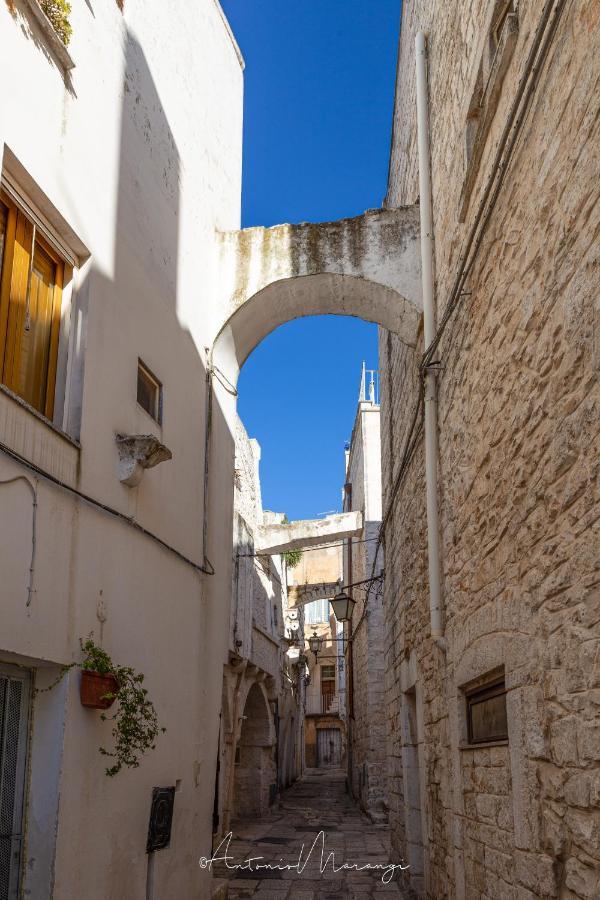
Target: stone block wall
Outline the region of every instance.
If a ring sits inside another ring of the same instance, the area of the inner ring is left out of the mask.
[[[419,742],[420,814],[425,880],[415,886],[430,898],[516,898],[595,898],[600,886],[600,810],[598,805],[600,646],[599,428],[600,310],[598,304],[598,158],[597,75],[599,7],[593,0],[569,1],[564,7],[490,221],[462,299],[439,347],[440,511],[447,654],[431,643],[429,625],[424,463],[421,440],[398,493],[386,533],[385,648],[390,813],[395,854],[409,853],[408,784],[403,757],[402,711],[413,688],[423,731]],[[418,27],[428,32],[432,173],[438,318],[445,307],[465,237],[470,227],[544,5],[530,0],[512,4],[519,23],[516,44],[504,78],[464,224],[458,220],[465,171],[465,121],[495,4],[478,0],[447,5],[428,0],[404,3],[388,205],[412,204],[418,196],[413,38]],[[391,334],[380,331],[384,511],[389,502],[419,385],[417,371],[423,347],[411,352]],[[464,687],[498,668],[505,672],[509,735],[506,748],[465,748]]]
[[[466,882],[488,897],[500,899],[513,893],[514,871],[513,849],[514,845],[514,828],[509,753],[506,747],[477,748],[461,753],[461,774],[465,813],[464,859]]]

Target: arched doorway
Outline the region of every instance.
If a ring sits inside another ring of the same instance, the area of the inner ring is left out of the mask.
[[[274,727],[266,696],[260,684],[254,683],[249,690],[244,708],[240,736],[236,752],[234,792],[234,816],[238,819],[244,819],[264,813],[273,801],[277,786],[274,743]]]

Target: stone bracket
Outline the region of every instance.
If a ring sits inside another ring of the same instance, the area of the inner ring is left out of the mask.
[[[116,440],[119,457],[119,478],[122,483],[131,487],[136,486],[140,483],[144,471],[172,458],[172,452],[153,435],[134,435],[116,434]]]

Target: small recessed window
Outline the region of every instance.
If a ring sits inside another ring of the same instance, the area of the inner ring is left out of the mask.
[[[137,402],[158,424],[162,424],[162,385],[146,366],[138,359],[137,388]]]
[[[469,743],[473,744],[493,741],[508,740],[508,731],[505,682],[503,678],[467,694],[466,698],[467,706],[468,734]]]
[[[322,680],[326,680],[335,679],[335,665],[322,665],[321,668],[321,676]]]

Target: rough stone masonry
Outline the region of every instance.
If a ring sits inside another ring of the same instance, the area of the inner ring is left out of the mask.
[[[389,801],[393,851],[411,862],[409,883],[422,897],[478,900],[597,899],[600,895],[600,546],[599,534],[600,306],[598,299],[598,73],[600,4],[594,0],[556,1],[561,11],[466,290],[439,346],[439,487],[447,652],[434,645],[429,634],[426,520],[422,439],[397,494],[385,535],[386,587],[385,591]],[[419,28],[427,32],[437,316],[441,319],[465,238],[472,224],[545,4],[535,0],[517,2],[410,0],[403,8],[387,206],[413,204],[418,198],[414,37]],[[381,329],[383,483],[385,513],[401,459],[411,413],[418,394],[422,344],[414,351]],[[466,714],[470,689],[504,678],[509,739],[470,744]]]

